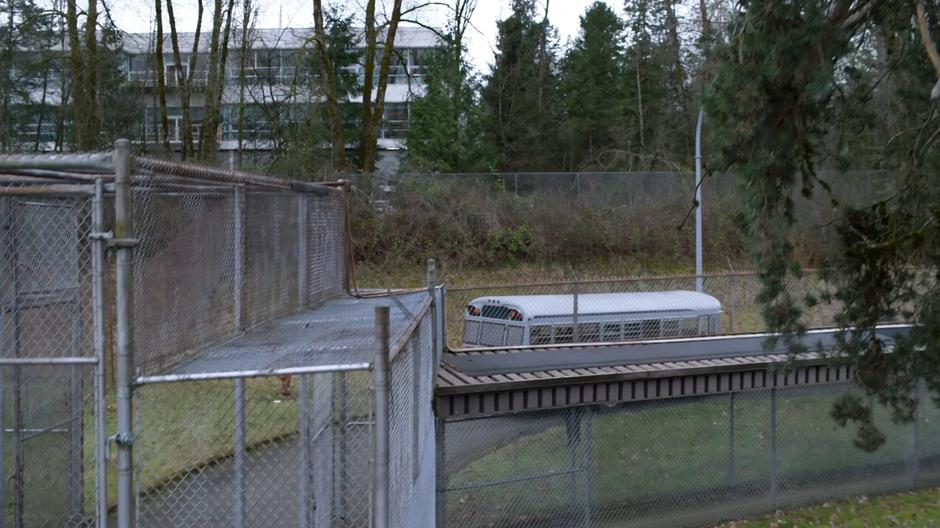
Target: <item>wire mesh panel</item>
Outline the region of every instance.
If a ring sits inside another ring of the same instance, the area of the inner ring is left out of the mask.
[[[44,365],[0,366],[0,427],[0,474],[3,478],[0,483],[4,524],[11,526],[94,526],[96,519],[95,461],[93,451],[95,434],[93,398],[94,370],[92,365]]]
[[[719,522],[830,499],[908,489],[936,481],[937,437],[923,434],[938,411],[934,403],[928,401],[914,424],[893,424],[884,408],[875,406],[876,423],[886,435],[886,444],[871,454],[854,447],[855,427],[840,428],[829,415],[835,398],[848,389],[844,384],[780,389],[591,407],[581,407],[446,422],[443,431],[444,477],[438,500],[443,500],[447,526],[712,526]]]
[[[134,224],[135,234],[141,242],[134,252],[135,335],[137,363],[144,373],[152,373],[176,363],[203,345],[234,333],[235,200],[233,190],[223,188],[181,192],[153,186],[141,186],[136,188],[133,198]]]
[[[340,192],[330,192],[325,194],[310,193],[304,196],[306,200],[307,236],[306,248],[307,280],[308,285],[306,302],[307,306],[314,306],[343,292],[345,285],[345,257],[343,235],[343,207]]]
[[[413,323],[400,342],[400,350],[392,359],[390,367],[390,416],[389,507],[390,511],[389,526],[398,527],[424,526],[434,522],[434,502],[429,498],[434,496],[435,470],[434,422],[432,407],[432,396],[437,357],[434,348],[433,307],[426,304],[423,310],[415,315]]]
[[[351,427],[349,423],[368,419],[371,412],[367,373],[349,372],[343,393],[337,390],[338,372],[294,375],[291,379],[275,376],[145,385],[138,389],[138,512],[141,526],[368,526],[369,502],[360,500],[369,493],[371,444],[370,427]]]
[[[88,198],[24,197],[0,197],[0,342],[4,357],[53,357],[93,355],[91,343],[91,270],[89,237],[91,208]]]
[[[296,187],[276,180],[253,185],[246,174],[221,172],[211,168],[141,160],[134,176],[133,217],[135,236],[141,241],[134,253],[136,367],[144,376],[164,372],[208,347],[268,322],[339,296],[345,288],[344,228],[342,191],[319,186]]]

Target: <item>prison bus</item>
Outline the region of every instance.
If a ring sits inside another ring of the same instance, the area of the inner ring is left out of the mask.
[[[721,306],[719,301],[710,295],[689,291],[663,291],[658,292],[500,296],[481,297],[474,299],[466,306],[464,328],[464,347],[471,348],[601,342],[615,342],[708,335],[717,335],[720,331]]]

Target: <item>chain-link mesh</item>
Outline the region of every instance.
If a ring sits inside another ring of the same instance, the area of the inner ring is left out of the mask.
[[[0,342],[4,357],[73,357],[94,355],[90,330],[92,317],[91,298],[91,266],[89,233],[91,229],[91,204],[88,197],[0,196],[0,309]]]
[[[345,285],[341,192],[329,189],[282,187],[242,184],[235,173],[218,174],[216,169],[141,160],[134,176],[133,217],[135,236],[141,242],[134,252],[134,272],[136,365],[144,375],[162,372],[212,345],[272,320],[317,305],[342,293]]]
[[[884,408],[876,407],[876,422],[886,436],[886,444],[872,454],[854,447],[855,429],[838,427],[829,415],[834,399],[848,388],[842,384],[684,398],[607,406],[589,406],[447,422],[444,426],[444,485],[437,496],[444,501],[445,526],[709,526],[721,521],[847,496],[903,490],[937,481],[938,436],[932,434],[940,409],[926,399],[914,424],[891,423]]]
[[[96,379],[94,365],[74,363],[74,359],[95,357],[93,323],[92,214],[91,186],[84,185],[60,186],[56,192],[45,192],[50,181],[38,177],[0,176],[0,277],[0,359],[12,361],[73,361],[73,364],[0,364],[0,494],[3,524],[15,526],[82,526],[95,524],[97,503],[95,443],[95,408],[93,401]]]
[[[2,513],[5,525],[16,526],[94,526],[96,518],[96,500],[95,421],[93,399],[95,378],[93,365],[2,365],[0,369],[0,428],[1,467],[0,497],[4,506]]]
[[[372,411],[367,372],[297,374],[288,379],[275,376],[147,385],[138,388],[138,513],[141,526],[368,526],[372,447],[370,422]]]
[[[413,327],[401,342],[400,350],[392,359],[390,366],[390,426],[389,495],[390,513],[389,526],[403,528],[427,525],[427,519],[432,518],[433,501],[428,500],[434,490],[434,428],[431,396],[436,373],[433,343],[433,327],[430,309],[426,309],[416,315]]]

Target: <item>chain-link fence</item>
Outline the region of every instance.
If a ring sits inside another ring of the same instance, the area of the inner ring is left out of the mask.
[[[4,505],[0,525],[23,526],[133,525],[152,526],[410,526],[433,521],[433,509],[419,494],[433,494],[434,454],[431,402],[437,360],[443,345],[441,289],[358,299],[347,295],[344,186],[313,184],[130,156],[128,142],[117,142],[114,154],[0,156],[0,426],[0,495]],[[377,463],[380,414],[386,417],[385,444],[405,454]],[[385,346],[376,340],[375,306],[389,308]],[[378,384],[375,365],[383,350],[390,367],[387,386]],[[375,477],[382,469],[389,478],[379,487]]]
[[[341,191],[318,185],[238,179],[233,173],[137,158],[133,192],[133,226],[140,245],[134,250],[134,275],[136,366],[142,375],[156,374],[180,363],[204,347],[340,295],[345,287],[344,229]]]
[[[138,526],[368,526],[370,515],[374,408],[370,388],[369,370],[296,373],[288,390],[278,376],[147,384],[138,389],[138,487]]]
[[[848,388],[844,385],[826,385],[599,406],[577,406],[549,412],[544,411],[443,422],[440,435],[443,464],[438,496],[448,526],[539,526],[708,526],[726,520],[852,495],[892,492],[940,482],[938,467],[940,448],[935,429],[940,420],[940,410],[921,392],[922,406],[913,424],[893,424],[884,408],[875,407],[875,421],[886,437],[886,444],[871,454],[854,447],[855,429],[838,427],[829,414],[834,399]]]
[[[354,209],[354,224],[368,230],[353,240],[359,260],[376,265],[420,260],[431,252],[446,258],[449,270],[505,264],[569,262],[617,269],[634,268],[635,262],[658,267],[691,267],[695,250],[694,175],[688,172],[635,172],[627,173],[546,173],[402,174],[389,177],[349,175],[358,191],[356,203],[372,205]],[[826,171],[819,176],[828,183],[832,193],[819,186],[809,200],[794,189],[794,217],[793,238],[800,259],[814,263],[832,254],[837,236],[835,218],[845,206],[865,206],[891,195],[896,184],[894,175],[881,171],[852,171],[844,173]],[[711,174],[702,183],[703,258],[705,270],[720,270],[747,253],[747,244],[736,227],[736,215],[743,200],[733,174]]]
[[[480,314],[482,320],[508,319],[509,324],[517,324],[528,332],[538,334],[546,324],[558,332],[557,326],[566,330],[565,341],[559,341],[554,334],[546,334],[543,345],[556,342],[576,343],[676,337],[688,335],[750,333],[767,331],[757,297],[760,287],[759,277],[753,272],[734,272],[702,275],[702,292],[717,301],[719,308],[701,304],[703,298],[686,294],[649,297],[647,292],[695,292],[697,276],[691,275],[599,279],[593,280],[481,286],[453,287],[447,290],[446,307],[448,345],[453,348],[478,345],[480,339],[466,336],[471,301],[478,299],[484,304],[514,306],[524,304],[533,307],[534,317],[520,312],[518,323],[512,320],[508,313]],[[838,302],[824,303],[804,302],[806,298],[818,299],[833,287],[815,270],[805,270],[800,278],[788,278],[787,290],[801,305],[803,322],[810,328],[833,327],[839,308]],[[620,327],[619,333],[607,335],[596,320],[617,322],[634,321],[636,328],[632,333]],[[697,317],[718,314],[717,325],[700,324]],[[654,327],[644,327],[641,321],[664,321]],[[523,344],[539,344],[538,335]],[[488,346],[511,345],[503,340]],[[636,293],[645,294],[640,296],[622,295]],[[683,324],[693,320],[695,324]]]
[[[96,396],[103,387],[103,365],[99,363],[105,344],[102,299],[106,290],[102,276],[104,265],[102,243],[93,238],[104,208],[99,194],[96,200],[94,179],[78,173],[68,185],[59,184],[57,179],[15,170],[4,156],[0,176],[0,505],[0,524],[7,526],[73,526],[94,525],[101,517],[105,506],[100,491],[106,478],[104,454],[103,407]]]

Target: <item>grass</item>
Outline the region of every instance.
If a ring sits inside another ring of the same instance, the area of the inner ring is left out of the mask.
[[[771,466],[770,403],[766,393],[738,395],[735,408],[734,470],[729,470],[729,399],[725,396],[623,406],[597,415],[593,428],[591,503],[599,518],[632,519],[718,505],[740,515],[734,502],[753,498],[764,511]],[[540,432],[504,437],[502,442],[484,436],[507,426],[512,417],[448,425],[447,438],[455,438],[448,448],[452,453],[460,441],[472,445],[475,434],[492,447],[472,461],[450,462],[448,488],[466,488],[448,493],[448,519],[459,526],[513,526],[535,520],[557,520],[580,510],[584,496],[571,489],[585,489],[584,476],[564,473],[584,463],[573,463],[566,426],[559,414],[541,416],[547,428]],[[876,417],[889,442],[872,455],[853,447],[854,429],[839,428],[828,415],[835,393],[816,390],[779,394],[777,405],[777,464],[781,493],[810,489],[822,494],[831,492],[832,484],[846,478],[845,469],[861,470],[851,475],[874,479],[886,476],[883,464],[906,463],[911,453],[912,428],[907,425],[893,425],[883,410]],[[922,426],[922,443],[937,436],[940,411],[931,408]],[[932,454],[938,454],[940,444],[924,446]],[[513,479],[534,479],[512,483],[493,484]],[[906,478],[902,468],[898,478]],[[728,510],[716,518],[729,516]]]
[[[755,520],[728,522],[718,528],[773,528],[796,527],[834,527],[857,528],[882,527],[902,527],[917,528],[940,527],[940,488],[874,497],[863,496],[841,501],[827,502],[817,506],[789,512],[779,512],[771,516]]]

